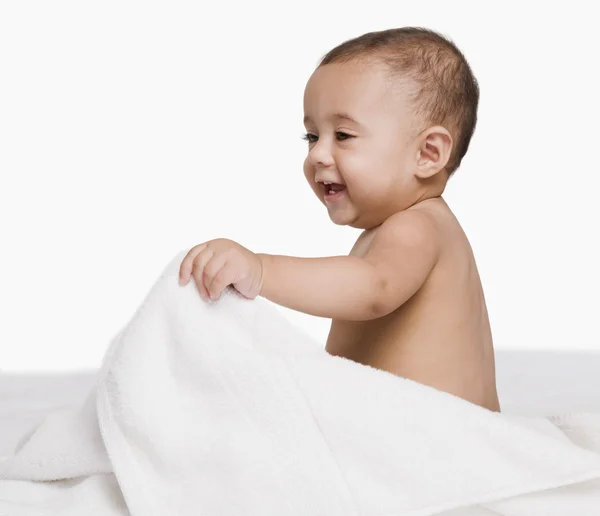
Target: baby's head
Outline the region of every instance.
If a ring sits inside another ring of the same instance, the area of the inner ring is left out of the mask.
[[[441,195],[449,178],[459,166],[467,150],[476,125],[479,87],[464,56],[452,42],[432,30],[404,26],[404,28],[368,33],[343,43],[326,54],[306,85],[304,96],[304,112],[308,154],[304,164],[304,173],[315,193],[327,207],[332,221],[337,224],[366,229],[378,226],[390,216],[423,200]],[[345,189],[334,195],[327,195],[323,181],[345,185]]]

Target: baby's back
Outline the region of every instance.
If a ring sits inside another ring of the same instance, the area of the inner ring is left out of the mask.
[[[463,230],[443,199],[437,197],[413,206],[410,210],[420,210],[434,221],[439,230],[439,237],[442,241],[440,258],[423,286],[405,303],[387,316],[367,321],[333,321],[326,346],[328,352],[399,375],[453,394],[494,411],[500,411],[496,388],[494,352],[488,314],[480,279],[471,247]],[[351,251],[350,255],[365,256],[376,229],[362,233]]]

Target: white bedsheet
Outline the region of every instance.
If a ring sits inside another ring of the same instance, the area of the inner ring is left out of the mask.
[[[500,350],[496,351],[497,384],[502,410],[506,413],[541,416],[569,412],[600,412],[600,353],[584,352]],[[0,458],[13,452],[19,439],[26,430],[40,422],[46,415],[55,410],[73,408],[83,403],[86,395],[93,387],[98,370],[82,370],[57,373],[0,373]]]
[[[17,453],[0,464],[0,515],[35,516],[47,515],[142,516],[167,514],[329,516],[481,516],[485,515],[524,516],[597,516],[600,510],[600,414],[580,412],[545,418],[493,413],[454,396],[339,357],[333,357],[260,298],[251,302],[228,290],[217,304],[201,301],[193,284],[179,288],[176,278],[184,250],[171,261],[127,326],[112,340],[96,382],[80,408],[51,413],[41,426],[21,441]]]

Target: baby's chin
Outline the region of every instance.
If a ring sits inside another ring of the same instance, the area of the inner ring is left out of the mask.
[[[349,224],[349,221],[339,213],[335,212],[332,213],[332,212],[328,210],[329,219],[336,225],[341,226],[345,226]]]
[[[335,225],[342,226],[359,227],[355,225],[357,221],[357,215],[350,212],[346,210],[340,209],[335,209],[328,208],[328,214],[330,219]]]
[[[348,196],[345,193],[342,197],[335,201],[328,202],[323,198],[321,196],[321,201],[326,208],[330,219],[335,225],[342,226],[347,226],[359,229],[366,229],[367,227],[364,223],[363,217],[358,209]]]
[[[368,230],[379,226],[385,219],[380,216],[374,216],[374,214],[370,216],[361,215],[358,211],[354,210],[345,212],[340,210],[338,213],[330,209],[329,214],[330,219],[335,225],[342,226],[346,226],[362,230]]]

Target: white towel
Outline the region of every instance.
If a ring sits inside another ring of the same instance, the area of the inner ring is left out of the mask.
[[[597,516],[600,512],[600,414],[580,414],[535,418],[495,413],[433,388],[328,353],[318,343],[287,320],[279,310],[264,299],[247,300],[229,287],[215,303],[202,300],[192,280],[183,288],[178,283],[179,265],[188,250],[175,255],[126,326],[112,339],[94,388],[80,409],[51,413],[31,435],[25,435],[15,454],[0,463],[0,516],[163,516],[168,515],[243,516],[493,516]]]

